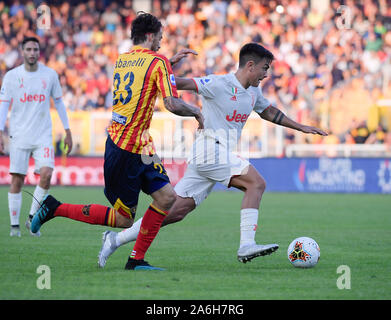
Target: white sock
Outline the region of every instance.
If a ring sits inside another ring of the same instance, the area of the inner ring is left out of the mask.
[[[22,204],[22,194],[21,192],[19,193],[8,193],[8,201],[10,218],[10,222],[11,226],[18,226],[19,224],[19,220],[20,212]]]
[[[136,240],[141,226],[142,218],[141,218],[135,222],[131,227],[117,233],[116,240],[116,244],[118,247],[122,245]]]
[[[40,208],[40,204],[45,196],[47,195],[49,191],[48,189],[44,189],[37,185],[33,193],[34,197],[32,200],[31,208],[30,209],[29,216],[33,216],[38,209]],[[39,202],[36,201],[38,200]]]
[[[258,209],[252,208],[246,208],[241,210],[240,215],[240,248],[244,245],[255,244],[255,235],[257,227],[258,215]]]

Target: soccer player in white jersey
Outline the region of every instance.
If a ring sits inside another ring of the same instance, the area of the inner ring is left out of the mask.
[[[289,118],[267,100],[262,94],[259,84],[267,76],[267,72],[274,58],[271,52],[256,43],[248,43],[241,48],[239,59],[239,67],[235,74],[219,75],[210,75],[205,77],[192,79],[176,78],[177,88],[183,90],[193,90],[202,96],[202,111],[204,118],[204,131],[199,134],[193,145],[193,150],[188,159],[188,166],[183,177],[175,187],[177,199],[163,222],[162,226],[182,220],[187,214],[193,210],[209,195],[215,184],[219,182],[228,187],[234,187],[244,191],[240,214],[240,243],[237,255],[238,260],[245,263],[256,257],[270,254],[278,249],[278,244],[258,245],[255,241],[255,236],[258,220],[258,212],[262,196],[265,190],[265,181],[255,168],[246,160],[236,155],[232,151],[236,145],[243,127],[251,112],[255,111],[264,119],[285,127],[312,134],[327,135],[324,131],[314,127],[300,124]],[[109,256],[120,246],[128,242],[136,240],[142,219],[138,219],[132,227],[121,232],[106,231],[103,235],[103,243],[98,258],[98,266],[104,267]]]
[[[52,69],[38,62],[40,54],[40,47],[39,40],[34,37],[24,38],[22,45],[22,53],[24,60],[23,64],[7,72],[3,79],[0,94],[0,153],[4,153],[4,140],[3,135],[9,108],[11,106],[9,125],[9,138],[10,144],[9,149],[11,182],[8,199],[11,228],[10,236],[20,236],[19,217],[22,204],[22,195],[21,191],[28,168],[30,155],[34,158],[35,166],[35,172],[40,174],[40,180],[34,191],[34,198],[31,205],[29,216],[26,222],[26,227],[30,230],[30,223],[34,213],[38,210],[40,202],[49,191],[51,178],[54,166],[54,150],[52,138],[52,123],[50,115],[50,97],[54,99],[54,104],[64,127],[66,134],[64,142],[68,155],[72,148],[72,136],[65,107],[62,98],[62,91],[57,73]],[[30,234],[40,236],[39,232]]]

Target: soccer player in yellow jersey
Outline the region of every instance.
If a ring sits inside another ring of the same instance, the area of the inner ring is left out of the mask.
[[[57,215],[88,223],[121,227],[129,227],[133,224],[140,190],[151,196],[154,200],[145,213],[137,240],[125,268],[133,270],[142,269],[153,270],[158,268],[150,266],[144,259],[145,254],[160,228],[162,222],[176,199],[176,195],[165,170],[155,153],[152,138],[148,132],[157,96],[161,94],[166,108],[175,115],[195,117],[199,124],[199,128],[203,129],[203,117],[199,108],[187,104],[177,97],[175,79],[171,66],[190,53],[196,53],[186,48],[174,56],[170,61],[162,55],[155,53],[159,50],[162,37],[162,23],[151,14],[142,13],[132,22],[131,38],[135,46],[128,52],[120,55],[116,61],[113,78],[113,100],[112,123],[108,130],[109,135],[106,142],[104,161],[105,195],[114,208],[95,204],[89,205],[77,205],[61,203],[52,196],[46,196],[31,225],[31,230],[36,233],[44,223]]]

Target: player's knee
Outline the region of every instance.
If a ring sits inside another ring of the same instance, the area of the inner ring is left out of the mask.
[[[176,194],[177,193],[173,192],[167,195],[165,200],[166,202],[167,207],[170,207],[167,210],[172,207],[176,200]]]
[[[51,179],[52,175],[53,174],[47,174],[42,176],[41,177],[41,183],[46,186],[48,187],[50,184]]]
[[[11,181],[10,189],[11,193],[18,193],[20,192],[23,185],[25,175],[16,174],[12,174]]]
[[[266,181],[260,176],[256,178],[253,184],[253,188],[259,193],[263,194],[266,188]]]
[[[41,171],[40,176],[40,184],[47,189],[49,188],[51,179],[52,177],[52,171],[48,171],[44,170],[46,171]]]

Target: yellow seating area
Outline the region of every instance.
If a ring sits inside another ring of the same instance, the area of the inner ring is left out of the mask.
[[[337,135],[346,132],[354,119],[358,122],[366,121],[369,125],[369,129],[372,130],[376,128],[381,116],[385,116],[389,129],[391,124],[391,107],[385,108],[383,112],[370,111],[374,108],[377,109],[377,104],[380,99],[391,99],[391,85],[388,91],[387,89],[384,96],[378,88],[371,91],[364,88],[364,79],[354,79],[351,83],[341,88],[334,89],[326,103],[329,107],[329,125],[331,130]]]

